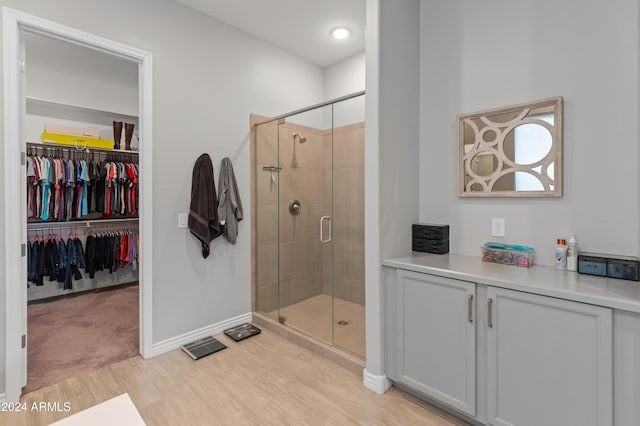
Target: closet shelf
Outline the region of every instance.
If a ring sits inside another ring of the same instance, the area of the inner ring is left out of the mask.
[[[112,125],[112,121],[121,121],[138,123],[138,117],[133,115],[124,114],[113,111],[108,111],[81,106],[62,103],[50,100],[32,97],[26,97],[26,113],[28,114],[74,120],[79,120],[108,126]]]

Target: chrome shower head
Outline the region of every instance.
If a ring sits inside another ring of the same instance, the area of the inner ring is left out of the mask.
[[[293,137],[294,143],[297,137],[300,144],[305,143],[307,140],[307,138],[302,136],[301,135],[294,132],[292,135]]]

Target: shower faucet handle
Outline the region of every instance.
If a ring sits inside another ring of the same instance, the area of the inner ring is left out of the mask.
[[[290,203],[289,208],[289,212],[293,215],[299,215],[301,211],[301,205],[300,201],[296,200],[294,200]]]

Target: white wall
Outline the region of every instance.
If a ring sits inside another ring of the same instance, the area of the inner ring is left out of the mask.
[[[551,265],[555,240],[575,231],[580,250],[637,256],[639,252],[638,99],[638,2],[627,0],[599,2],[540,0],[515,2],[504,0],[490,2],[422,0],[421,6],[420,60],[421,64],[420,119],[420,221],[451,224],[451,252],[479,255],[479,248],[484,242],[497,239],[490,236],[490,221],[493,216],[506,218],[506,241],[536,247],[536,263]],[[564,196],[559,199],[462,199],[457,197],[457,114],[546,98],[564,96]]]
[[[365,75],[366,55],[364,51],[360,53],[345,59],[330,66],[324,69],[324,97],[328,100],[359,91],[365,90]]]
[[[213,157],[217,181],[220,160],[227,155],[232,159],[246,215],[250,210],[249,113],[270,116],[319,102],[323,99],[323,71],[314,65],[170,0],[104,1],[62,0],[54,2],[43,0],[1,0],[0,4],[153,52],[154,58],[154,141],[154,202],[153,341],[158,342],[250,311],[250,222],[248,218],[240,223],[238,242],[234,247],[221,239],[214,240],[210,258],[202,259],[197,241],[185,229],[177,229],[177,213],[188,211],[192,168],[197,157],[205,151]],[[4,327],[0,327],[0,365],[4,365]],[[0,300],[0,310],[4,310],[4,300]],[[7,201],[0,195],[2,206]]]
[[[419,14],[420,4],[418,0],[406,0],[391,2],[379,0],[367,0],[366,85],[367,89],[365,154],[365,256],[367,373],[379,377],[383,376],[382,332],[383,328],[381,273],[381,259],[397,253],[411,251],[411,224],[417,222],[419,210],[419,165],[418,161],[419,145],[419,94],[417,89],[419,81]]]
[[[80,106],[97,110],[115,112],[137,117],[138,93],[137,87],[132,88],[105,82],[94,79],[36,66],[29,66],[27,73],[26,96],[39,99],[49,100],[70,105]],[[103,95],[99,97],[90,96],[97,91]],[[75,90],[71,91],[64,89],[74,86]]]
[[[326,101],[360,91],[365,90],[365,70],[366,56],[364,51],[346,59],[324,69],[324,95]],[[364,121],[365,107],[365,97],[359,97],[334,105],[333,126],[338,127]],[[331,114],[328,110],[325,116],[325,129],[331,128]]]
[[[53,38],[26,32],[22,32],[25,41],[26,83],[26,96],[65,104],[135,116],[138,114],[138,66],[135,62],[99,51]]]

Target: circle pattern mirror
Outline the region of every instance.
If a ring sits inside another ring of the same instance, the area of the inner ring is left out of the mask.
[[[462,197],[558,197],[562,195],[562,97],[549,99],[472,113],[458,115],[459,147],[459,171],[458,194]]]

